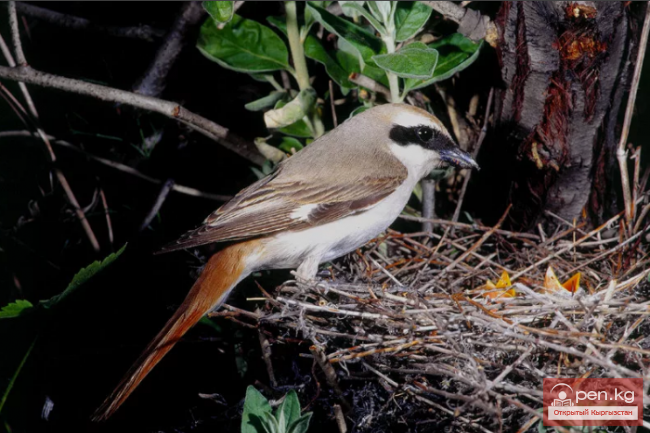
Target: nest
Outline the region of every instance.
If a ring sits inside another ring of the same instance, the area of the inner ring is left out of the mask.
[[[540,423],[544,377],[649,377],[650,332],[650,294],[642,230],[625,225],[620,214],[593,231],[560,219],[555,233],[518,233],[487,227],[436,220],[438,233],[427,232],[407,234],[390,231],[329,270],[329,276],[311,285],[291,280],[280,287],[274,297],[265,293],[266,307],[253,313],[228,306],[219,314],[259,327],[269,374],[273,376],[273,358],[268,340],[296,345],[296,341],[308,342],[311,348],[304,356],[313,357],[338,404],[348,407],[347,418],[355,424],[355,431],[380,431],[381,416],[403,416],[405,406],[425,412],[418,422],[445,425],[455,431],[524,431]],[[346,386],[350,380],[373,382],[375,393],[385,395],[383,406],[351,402]],[[549,288],[549,265],[561,281],[581,272],[580,289]],[[511,281],[509,288],[488,283],[501,279],[505,270]],[[645,394],[644,405],[650,402]]]

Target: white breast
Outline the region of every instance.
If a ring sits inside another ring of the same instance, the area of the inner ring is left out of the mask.
[[[417,182],[434,168],[431,153],[419,146],[395,146],[399,149],[391,149],[408,170],[408,177],[393,193],[369,209],[358,214],[346,217],[336,221],[300,231],[280,233],[270,238],[266,244],[262,259],[260,269],[289,269],[298,267],[307,257],[316,257],[320,263],[329,261],[353,251],[379,235],[389,227],[401,212],[408,201]]]

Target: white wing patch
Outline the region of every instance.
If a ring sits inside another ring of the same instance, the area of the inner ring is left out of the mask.
[[[296,220],[308,220],[310,214],[313,210],[319,206],[319,204],[306,204],[297,208],[290,214],[290,218]]]

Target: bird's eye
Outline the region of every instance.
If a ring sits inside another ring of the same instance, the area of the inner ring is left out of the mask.
[[[433,135],[433,130],[429,127],[419,127],[417,130],[417,134],[420,140],[424,141],[422,142],[427,142],[431,139]]]

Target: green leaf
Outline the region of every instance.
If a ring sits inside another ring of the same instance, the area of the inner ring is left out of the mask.
[[[252,111],[262,111],[274,106],[278,101],[286,99],[288,95],[286,91],[273,91],[272,93],[264,97],[254,101],[248,103],[244,106],[247,110]]]
[[[418,33],[427,22],[432,12],[432,8],[418,1],[401,1],[397,3],[397,8],[395,13],[396,41],[399,42],[406,41]]]
[[[438,51],[428,47],[424,44],[416,42],[402,48],[397,53],[378,55],[372,58],[378,66],[387,71],[392,72],[399,77],[417,79],[428,79],[432,77],[438,60]]]
[[[58,295],[54,296],[48,300],[40,301],[40,303],[46,310],[54,307],[67,298],[85,283],[116,260],[124,251],[127,245],[126,244],[116,252],[111,254],[101,261],[96,261],[77,272],[70,283],[64,291]]]
[[[304,120],[301,120],[293,124],[277,130],[280,132],[292,136],[302,138],[308,138],[312,136],[311,131],[308,126]]]
[[[282,431],[288,432],[289,431],[288,427],[300,418],[300,404],[296,392],[292,389],[285,397],[282,403],[277,408],[275,412],[275,417],[279,424]]]
[[[305,121],[302,119],[292,124],[276,130],[284,134],[301,138],[308,138],[312,136],[312,133],[309,127]],[[275,109],[281,108],[287,104],[283,101],[278,101],[276,104]]]
[[[361,106],[352,111],[349,116],[349,118],[351,118],[369,109],[371,107]]]
[[[13,318],[17,317],[23,314],[34,307],[32,303],[26,300],[16,300],[16,301],[7,305],[0,310],[0,319]]]
[[[286,136],[282,138],[282,141],[278,148],[287,153],[291,154],[293,153],[292,149],[295,149],[295,153],[299,151],[304,147],[300,141],[295,138],[291,137],[286,137]]]
[[[309,423],[313,412],[308,412],[303,415],[298,419],[291,424],[289,428],[288,433],[305,433],[308,431]]]
[[[341,87],[350,88],[354,87],[354,84],[350,82],[348,78],[349,74],[339,65],[339,63],[330,56],[317,38],[311,35],[306,38],[304,45],[305,56],[324,65],[327,73],[332,79],[335,82]]]
[[[347,41],[353,48],[363,70],[366,62],[370,62],[373,56],[385,52],[385,47],[382,41],[373,34],[365,29],[350,22],[343,18],[335,16],[326,10],[308,2],[307,6],[314,18],[330,32]]]
[[[252,386],[248,386],[245,400],[241,426],[241,433],[259,433],[263,427],[262,420],[272,415],[272,410],[266,398]]]
[[[232,18],[234,13],[234,1],[203,1],[202,4],[203,8],[207,11],[210,16],[219,23],[225,23],[229,22]]]
[[[419,89],[449,78],[468,67],[478,58],[482,42],[475,43],[467,38],[460,34],[456,33],[428,45],[429,48],[433,48],[437,50],[439,54],[439,58],[436,68],[432,77],[424,80],[420,79],[406,79],[404,84],[406,91]]]
[[[291,102],[276,109],[265,112],[264,119],[267,128],[274,129],[284,127],[292,124],[300,120],[308,114],[312,110],[317,98],[317,93],[311,88],[302,90]]]
[[[264,138],[256,138],[254,142],[257,148],[264,157],[268,160],[275,164],[279,163],[287,157],[286,154],[277,148],[268,144]]]
[[[15,382],[24,366],[32,351],[36,343],[36,339],[35,337],[30,346],[23,357],[17,368],[11,378],[5,390],[0,399],[0,412],[1,412],[15,383]]]
[[[413,190],[413,194],[415,195],[419,202],[422,202],[423,191],[422,189],[421,182],[418,182]]]
[[[393,3],[397,3],[390,1],[369,1],[368,5],[371,11],[375,17],[385,23],[388,23],[392,9]]]
[[[372,79],[386,86],[389,85],[386,74],[383,69],[379,68],[371,58],[363,66],[363,73],[362,70],[362,64],[360,64],[355,48],[344,39],[339,39],[338,44],[339,49],[336,53],[337,60],[342,67],[347,71],[348,75],[352,73],[362,73]]]
[[[234,15],[231,21],[222,29],[218,29],[213,20],[207,20],[201,28],[197,46],[200,51],[208,58],[226,68],[241,72],[255,73],[273,71],[282,69],[291,70],[288,60],[288,51],[286,45],[278,35],[269,28],[255,21],[246,19],[238,15]]]
[[[380,21],[371,14],[368,10],[363,7],[364,2],[350,1],[339,1],[342,9],[345,15],[349,16],[354,17],[354,13],[361,16],[365,17],[372,26],[381,34],[386,35],[387,31]]]
[[[207,316],[203,316],[199,321],[199,323],[203,324],[211,328],[215,331],[220,334],[222,332],[222,328],[216,323],[208,317]]]

